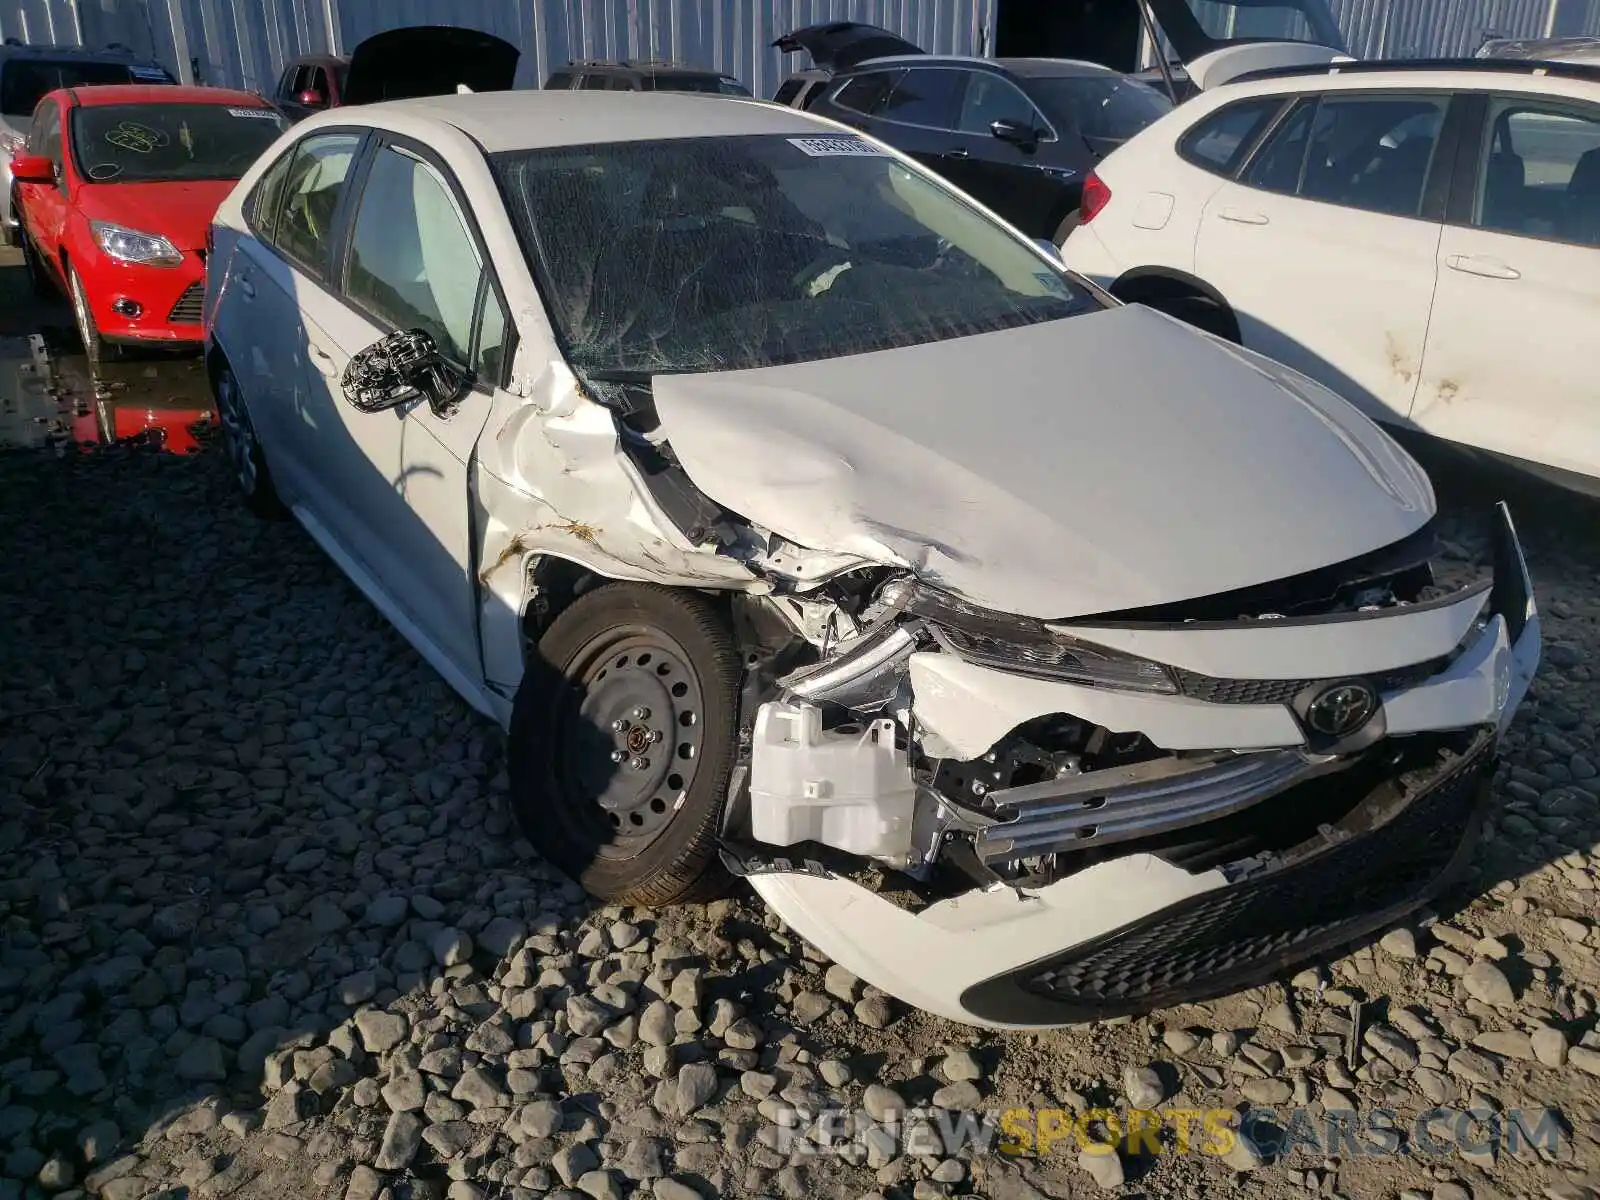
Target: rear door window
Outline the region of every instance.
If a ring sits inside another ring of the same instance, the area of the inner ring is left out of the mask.
[[[1313,124],[1300,196],[1356,209],[1402,216],[1416,216],[1420,209],[1424,187],[1446,111],[1448,98],[1411,96],[1367,97],[1323,97]]]
[[[953,69],[913,68],[906,71],[876,113],[881,119],[944,130],[954,129],[963,92],[965,72]]]
[[[1235,172],[1251,144],[1282,106],[1282,98],[1267,97],[1243,101],[1228,105],[1200,121],[1179,141],[1178,152],[1187,162],[1213,173],[1230,176]]]
[[[301,142],[294,153],[278,207],[273,245],[283,254],[319,281],[327,279],[333,222],[352,166],[361,144],[361,135],[350,133],[315,134]]]
[[[847,110],[868,116],[876,115],[884,105],[893,91],[902,71],[875,71],[852,77],[840,86],[834,93],[832,99],[834,104]]]
[[[1493,100],[1488,125],[1488,144],[1480,167],[1475,223],[1481,229],[1595,246],[1600,244],[1600,110],[1520,98]]]

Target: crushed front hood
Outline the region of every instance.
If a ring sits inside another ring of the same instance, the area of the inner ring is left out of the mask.
[[[663,429],[692,481],[718,503],[800,545],[913,567],[924,579],[992,609],[1045,619],[1087,616],[1202,597],[1331,565],[1398,541],[1432,517],[1435,500],[1425,474],[1392,440],[1334,395],[1270,362],[1205,336],[1142,306],[1125,306],[1031,327],[857,356],[734,372],[656,377],[652,386]]]
[[[508,90],[512,87],[521,51],[505,40],[474,29],[454,26],[407,26],[375,34],[357,45],[351,55],[341,101],[345,104],[363,104],[386,100],[454,94],[462,84],[475,92]]]

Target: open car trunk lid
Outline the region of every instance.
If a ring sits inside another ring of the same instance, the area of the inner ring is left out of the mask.
[[[851,21],[835,21],[805,27],[791,32],[775,40],[771,45],[788,54],[805,50],[817,67],[831,71],[845,70],[869,59],[900,55],[925,53],[922,48],[879,26]]]
[[[1133,0],[1162,36],[1183,69],[1173,73],[1196,90],[1209,89],[1249,72],[1350,60],[1344,38],[1326,0]],[[1269,29],[1275,24],[1291,24],[1295,27],[1279,36],[1239,36],[1238,29]],[[1203,4],[1204,21],[1196,12],[1195,3]],[[1147,72],[1138,78],[1153,83]]]
[[[521,51],[504,40],[478,30],[449,26],[408,26],[373,35],[356,46],[350,58],[343,99],[346,104],[372,103],[384,100],[455,94],[461,84],[475,92],[506,90],[512,87]]]

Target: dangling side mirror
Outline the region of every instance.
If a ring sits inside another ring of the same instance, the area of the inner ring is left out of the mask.
[[[467,382],[460,372],[444,358],[432,336],[421,329],[395,331],[356,353],[349,362],[340,382],[347,402],[363,413],[377,413],[425,398],[436,415],[447,418],[455,412]]]

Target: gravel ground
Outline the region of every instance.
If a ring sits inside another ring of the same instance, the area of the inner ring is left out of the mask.
[[[500,735],[458,701],[293,524],[259,524],[243,512],[215,450],[188,457],[116,447],[87,454],[47,449],[0,451],[0,1083],[0,1196],[90,1193],[114,1200],[160,1197],[522,1197],[985,1196],[1000,1200],[1079,1196],[1581,1197],[1600,1176],[1599,932],[1600,757],[1589,653],[1600,639],[1600,510],[1589,503],[1446,461],[1436,476],[1452,508],[1478,511],[1510,487],[1546,620],[1546,666],[1505,747],[1500,814],[1481,845],[1473,877],[1434,911],[1321,969],[1217,1002],[1130,1021],[1037,1035],[993,1035],[911,1013],[822,961],[747,897],[667,911],[597,909],[511,833]],[[1040,1156],[949,1151],[935,1134],[939,1112],[1031,1105],[1072,1110],[1126,1106],[1272,1112],[1392,1109],[1403,1126],[1424,1108],[1477,1112],[1479,1136],[1430,1158],[1375,1131],[1323,1150],[1240,1141],[1227,1155],[1166,1153],[1084,1154],[1070,1138]],[[784,1138],[784,1121],[837,1106],[864,1111],[853,1150],[804,1153]],[[1451,531],[1462,564],[1482,549],[1465,517]],[[1508,1135],[1513,1120],[1561,1133],[1541,1146]],[[182,363],[128,372],[158,389]]]

